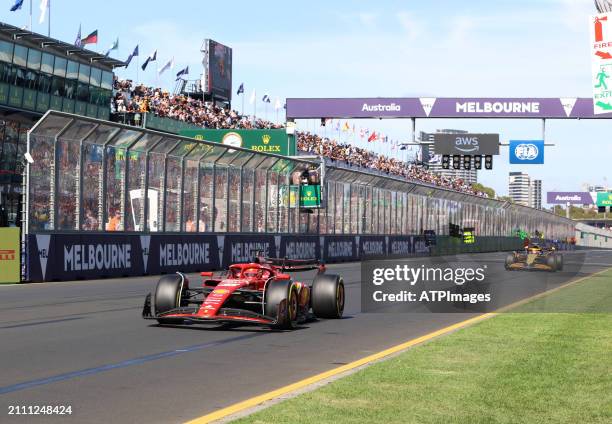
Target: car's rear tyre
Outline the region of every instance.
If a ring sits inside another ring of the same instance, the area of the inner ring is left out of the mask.
[[[560,254],[556,254],[556,262],[557,268],[555,268],[559,271],[562,271],[563,269],[563,256]]]
[[[557,255],[553,254],[546,257],[546,266],[549,267],[549,271],[551,272],[555,272],[557,269],[557,263],[556,256]]]
[[[182,304],[183,296],[189,287],[187,277],[181,273],[163,275],[158,282],[156,288],[152,303],[154,306],[154,313],[157,315],[183,306]],[[179,324],[183,322],[183,319],[175,318],[158,318],[157,321],[161,324]]]
[[[265,289],[264,296],[265,307],[264,308],[264,314],[268,317],[277,319],[277,323],[272,327],[278,329],[292,329],[297,325],[298,305],[298,301],[297,290],[292,281],[273,281],[268,283]]]
[[[506,257],[505,262],[505,269],[507,270],[511,270],[511,265],[515,263],[515,256],[513,253],[509,253]]]
[[[313,282],[311,298],[312,308],[314,315],[321,318],[338,319],[342,317],[345,303],[345,290],[343,280],[340,276],[329,274],[316,275]]]

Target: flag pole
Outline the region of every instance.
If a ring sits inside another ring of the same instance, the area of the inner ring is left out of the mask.
[[[135,81],[138,85],[139,75],[139,70],[140,66],[139,61],[139,55],[136,55],[137,59],[136,76],[136,81]]]
[[[30,0],[29,5],[29,31],[33,32],[32,13],[32,4],[33,0]]]
[[[48,0],[47,4],[48,14],[48,37],[50,37],[51,29],[51,9],[50,4],[51,6],[51,0]]]
[[[241,102],[241,114],[243,117],[244,113],[244,108],[245,94],[244,89],[242,93],[241,92],[242,97]]]

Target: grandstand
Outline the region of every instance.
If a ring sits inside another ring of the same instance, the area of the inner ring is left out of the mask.
[[[108,107],[112,93],[113,69],[125,63],[89,50],[78,48],[71,44],[12,26],[4,23],[0,24],[0,202],[8,211],[9,224],[14,225],[18,223],[22,180],[22,160],[26,145],[26,133],[42,114],[51,109],[108,120],[110,112]]]

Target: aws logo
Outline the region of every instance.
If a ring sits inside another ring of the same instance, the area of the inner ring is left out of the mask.
[[[470,153],[475,152],[479,150],[479,141],[477,137],[464,137],[458,136],[455,140],[455,145],[457,150],[466,153]]]

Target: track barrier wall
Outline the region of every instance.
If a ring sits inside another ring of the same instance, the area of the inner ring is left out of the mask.
[[[367,259],[421,256],[513,250],[522,247],[522,240],[512,237],[476,237],[475,244],[464,244],[458,239],[439,235],[435,246],[427,246],[423,236],[395,236],[373,235],[364,236],[338,235],[318,236],[314,235],[224,234],[114,234],[110,233],[94,234],[53,234],[29,234],[27,258],[28,281],[52,281],[156,275],[179,271],[193,272],[223,269],[230,264],[250,261],[257,250],[268,256],[295,259],[309,259],[314,257],[328,263],[355,261]]]

